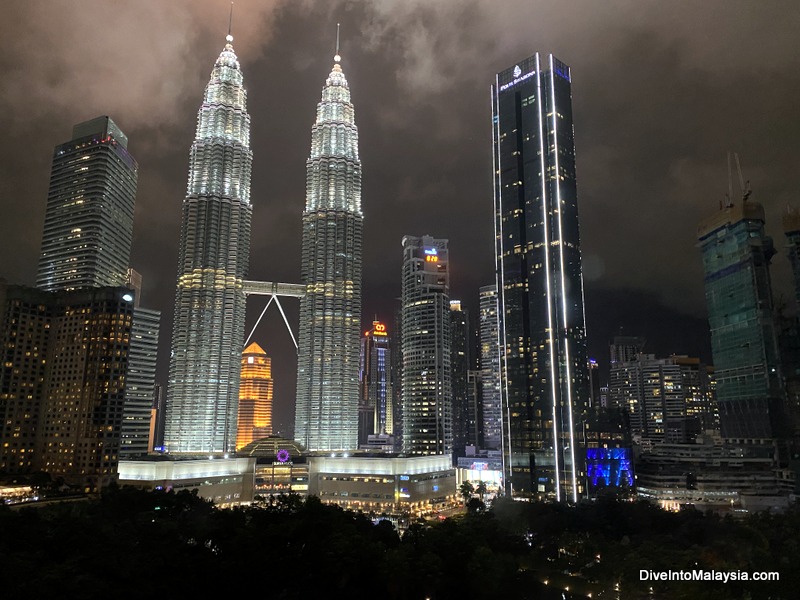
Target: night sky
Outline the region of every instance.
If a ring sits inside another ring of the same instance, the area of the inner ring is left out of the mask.
[[[669,1],[402,0],[361,2],[236,0],[233,21],[234,46],[244,72],[252,129],[254,214],[249,278],[299,283],[301,215],[305,199],[305,169],[316,105],[333,62],[336,22],[342,23],[342,64],[355,105],[363,169],[364,251],[364,325],[375,315],[389,322],[400,288],[401,236],[429,234],[451,240],[451,298],[460,298],[475,315],[478,287],[494,282],[490,88],[495,73],[536,52],[553,53],[572,68],[579,202],[590,354],[605,363],[609,338],[617,331],[647,336],[649,352],[698,354],[710,360],[701,263],[695,237],[698,221],[717,210],[728,188],[726,151],[738,152],[753,196],[767,208],[767,229],[782,250],[780,214],[788,202],[800,206],[800,42],[800,8],[796,1]],[[166,384],[182,202],[185,192],[189,151],[204,86],[227,33],[229,3],[224,0],[106,1],[27,0],[4,4],[0,32],[4,47],[0,57],[0,276],[15,283],[34,285],[53,147],[70,139],[73,124],[104,114],[111,116],[129,137],[129,148],[140,166],[132,264],[144,277],[143,305],[163,310],[159,381]],[[271,308],[254,337],[274,359],[276,420],[283,426],[293,420],[296,354],[277,310]],[[774,293],[793,304],[788,262],[783,252],[773,262]],[[249,331],[265,301],[254,297],[249,304]],[[296,332],[297,302],[283,300]]]

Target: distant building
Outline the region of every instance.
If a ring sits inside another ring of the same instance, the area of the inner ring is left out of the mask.
[[[451,358],[452,404],[453,442],[454,456],[463,455],[467,444],[469,422],[468,417],[468,372],[471,364],[469,314],[467,310],[463,308],[460,300],[450,300],[451,335]]]
[[[620,336],[614,337],[610,347],[610,364],[612,369],[618,363],[634,361],[644,350],[646,339],[640,336]]]
[[[161,311],[135,306],[133,316],[128,363],[125,386],[125,402],[121,432],[121,445],[120,454],[121,458],[147,454],[150,448],[152,410],[155,399],[155,384]]]
[[[74,126],[71,141],[55,146],[36,286],[47,291],[71,290],[92,287],[115,287],[124,285],[129,264],[133,230],[134,207],[137,185],[137,163],[127,150],[128,138],[108,116],[102,116]]]
[[[482,421],[480,426],[481,434],[480,443],[476,439],[476,444],[483,448],[500,449],[502,444],[502,407],[500,363],[500,346],[498,324],[498,304],[497,289],[496,285],[482,286],[479,290],[480,367],[481,373],[481,398],[482,404],[481,409]]]
[[[775,253],[772,240],[764,232],[764,209],[760,204],[745,200],[737,205],[729,205],[702,222],[698,230],[698,245],[702,253],[705,276],[705,287],[716,379],[722,437],[730,440],[749,441],[763,441],[787,436],[790,429],[787,417],[769,268],[770,261]]]
[[[505,480],[509,493],[575,503],[583,494],[583,456],[578,426],[589,403],[586,337],[584,312],[570,68],[552,55],[543,58],[537,53],[498,73],[492,88],[492,112],[495,229],[500,350],[504,424]]]
[[[449,255],[446,240],[424,237],[404,236],[402,241],[403,251],[402,282],[402,381],[403,407],[403,452],[409,455],[451,454],[453,449],[452,414],[451,319],[449,301]]]
[[[615,363],[609,387],[611,396],[618,402],[612,407],[624,409],[629,416],[631,432],[635,440],[646,445],[660,442],[683,443],[692,441],[696,435],[707,429],[716,429],[718,421],[712,371],[698,360],[680,355],[658,360],[654,355],[638,354],[635,360]]]
[[[359,429],[359,447],[367,443],[371,434],[385,434],[392,435],[394,431],[394,400],[391,373],[392,354],[391,349],[391,338],[385,324],[379,321],[373,321],[372,328],[364,332],[361,342],[360,365],[360,394],[359,415],[364,415],[363,422]]]
[[[483,391],[482,378],[482,371],[472,369],[467,372],[467,409],[466,420],[467,424],[466,435],[466,446],[484,447],[483,434],[483,406],[482,395]]]
[[[755,512],[763,510],[779,510],[788,506],[795,484],[794,472],[775,468],[773,457],[774,449],[771,445],[726,445],[707,437],[703,443],[658,445],[641,455],[636,467],[638,495],[665,508],[675,510],[688,505],[702,511],[727,512]]]
[[[271,368],[271,360],[261,346],[253,342],[242,353],[239,395],[237,435],[236,449],[241,449],[255,440],[272,435],[273,383]]]

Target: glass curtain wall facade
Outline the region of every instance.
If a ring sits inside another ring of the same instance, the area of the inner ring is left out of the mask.
[[[571,97],[571,77],[569,67],[550,55],[543,60],[536,54],[497,74],[492,90],[496,251],[501,371],[501,388],[504,421],[503,442],[507,492],[576,503],[582,493],[581,454],[577,432],[588,402],[588,380]]]
[[[76,125],[73,129],[72,140],[56,147],[54,151],[36,287],[48,291],[72,290],[90,287],[120,286],[126,283],[132,240],[134,210],[138,172],[137,163],[127,150],[128,138],[109,117],[104,116]]]
[[[122,423],[120,456],[125,457],[148,454],[150,441],[152,409],[155,398],[155,384],[161,312],[136,306],[133,314],[125,392],[125,404]]]
[[[779,437],[787,433],[788,423],[785,409],[785,395],[782,381],[769,266],[775,251],[772,240],[764,231],[765,215],[762,205],[751,201],[744,201],[739,204],[727,206],[701,224],[698,231],[698,245],[702,253],[705,276],[705,288],[711,336],[721,431],[723,437],[736,440],[761,440]]]
[[[372,422],[368,424],[368,434],[394,434],[394,403],[391,374],[391,339],[384,323],[377,321],[373,321],[372,328],[366,331],[361,341],[361,364],[360,369],[361,391],[361,405],[367,407],[369,412],[372,416]]]
[[[300,303],[300,319],[295,427],[295,440],[311,451],[356,449],[358,441],[359,374],[363,216],[361,208],[361,164],[358,152],[358,135],[349,88],[336,55],[333,68],[325,83],[312,130],[311,154],[307,162],[306,204],[303,214],[301,276],[306,292]]]
[[[449,300],[449,262],[448,241],[427,236],[420,237],[406,236],[402,239],[403,253],[402,284],[402,390],[403,412],[403,452],[410,455],[451,454],[453,449],[452,406],[451,327],[451,314]]]
[[[246,108],[246,95],[241,68],[232,46],[232,36],[228,36],[226,44],[215,64],[198,113],[196,137],[191,147],[187,194],[184,200],[165,429],[165,446],[170,453],[225,453],[235,450],[241,355],[244,337],[245,299],[242,287],[248,266],[252,209],[250,202],[250,186],[252,155],[249,145],[250,117]]]

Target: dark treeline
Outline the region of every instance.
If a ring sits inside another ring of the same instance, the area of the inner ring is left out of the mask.
[[[126,488],[107,490],[99,500],[16,510],[0,507],[0,583],[5,598],[46,597],[69,598],[175,596],[204,596],[213,591],[280,599],[311,598],[402,599],[563,598],[663,598],[796,598],[800,583],[800,509],[781,515],[760,515],[737,521],[692,512],[668,513],[648,505],[608,499],[571,508],[550,504],[532,504],[498,500],[488,513],[477,507],[469,514],[439,522],[413,524],[401,538],[387,521],[374,525],[368,517],[323,504],[316,498],[284,497],[247,508],[221,511],[190,493],[145,492]],[[639,570],[688,570],[701,568],[722,571],[779,571],[779,582],[668,582],[639,582]]]

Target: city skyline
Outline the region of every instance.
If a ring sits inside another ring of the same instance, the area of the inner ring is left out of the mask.
[[[685,26],[670,35],[654,25],[656,18],[633,10],[597,53],[602,57],[622,55],[633,39],[654,28],[658,35],[641,56],[625,55],[624,68],[588,56],[586,46],[604,39],[598,34],[582,44],[557,40],[556,32],[564,27],[551,9],[554,31],[535,43],[564,58],[576,75],[575,104],[583,246],[587,273],[587,321],[590,344],[603,349],[609,341],[606,332],[619,325],[671,351],[698,354],[697,344],[709,335],[703,320],[702,266],[693,244],[697,221],[713,210],[727,188],[724,154],[729,147],[741,151],[745,176],[753,181],[754,197],[767,207],[767,230],[779,241],[779,213],[800,186],[779,151],[780,141],[792,138],[794,120],[786,127],[782,93],[756,103],[748,89],[737,95],[722,92],[735,81],[772,76],[778,68],[764,60],[768,53],[796,60],[780,46],[793,20],[747,14],[754,40],[764,39],[763,23],[771,22],[777,31],[766,48],[726,48],[724,53],[697,30],[710,21],[711,7],[691,12],[698,29]],[[318,97],[318,82],[328,69],[337,19],[343,22],[343,39],[363,143],[372,149],[364,196],[378,199],[365,234],[364,314],[389,320],[391,300],[399,293],[397,244],[404,231],[428,231],[449,239],[463,266],[453,263],[452,292],[476,315],[478,287],[491,283],[491,158],[486,149],[488,88],[493,72],[530,54],[533,42],[512,26],[496,49],[479,58],[462,46],[468,68],[461,66],[454,33],[443,25],[442,9],[432,9],[430,26],[448,49],[425,67],[409,24],[421,9],[414,4],[390,27],[388,8],[343,5],[343,15],[316,7],[306,12],[288,7],[271,14],[268,24],[252,3],[240,2],[234,16],[234,35],[241,25],[243,45],[237,47],[259,115],[253,136],[259,170],[254,182],[254,243],[252,279],[299,282],[300,213],[310,111]],[[143,273],[148,303],[166,313],[161,331],[171,331],[169,320],[178,244],[178,213],[197,98],[227,23],[227,6],[191,10],[179,3],[155,18],[154,33],[166,24],[181,33],[184,12],[203,25],[196,37],[182,37],[177,59],[166,56],[164,70],[149,70],[147,91],[156,99],[168,98],[165,110],[145,115],[125,99],[127,90],[113,78],[82,105],[68,86],[59,97],[34,92],[27,108],[18,101],[32,89],[22,86],[17,97],[3,96],[17,122],[9,127],[9,143],[25,138],[29,150],[15,154],[10,143],[3,144],[3,257],[0,275],[15,283],[33,283],[45,202],[48,154],[70,123],[109,113],[129,136],[131,151],[141,163],[132,266]],[[704,327],[683,348],[663,335],[632,329],[646,312],[686,326],[688,320],[658,306],[658,294],[677,304]],[[503,17],[508,22],[509,8],[499,7],[486,21],[487,5],[476,3],[465,13],[466,27],[482,24],[478,46],[496,38]],[[96,14],[63,19],[63,44],[81,37]],[[734,5],[714,14],[726,36],[743,30]],[[291,369],[275,390],[285,416],[292,408]],[[778,83],[768,80],[778,91],[798,89],[798,79],[783,65]],[[168,48],[165,34],[139,53],[145,63]],[[291,343],[279,323],[273,329],[258,329],[255,340],[283,336],[286,349]],[[386,93],[416,82],[413,95],[386,102]],[[142,11],[120,14],[136,32],[142,28]],[[649,85],[671,99],[654,104],[642,88]],[[107,60],[89,45],[86,62],[95,67]],[[661,141],[646,159],[633,156],[655,138]],[[26,24],[37,15],[36,4],[15,20]],[[647,242],[655,225],[664,233],[660,244]],[[71,59],[65,45],[62,58],[50,51],[55,65]],[[439,104],[456,87],[465,97]],[[189,69],[176,81],[175,59]],[[625,2],[608,9],[611,16],[624,14]],[[288,43],[302,28],[315,34]],[[163,340],[159,380],[165,383]],[[46,31],[50,21],[42,18],[35,31]],[[604,92],[610,78],[621,89]],[[286,307],[296,325],[297,305]],[[113,68],[131,76],[125,62]],[[634,315],[619,320],[631,303]],[[704,121],[682,122],[691,113]],[[598,360],[607,361],[606,354],[593,352]],[[583,17],[572,26],[586,28]],[[629,116],[630,105],[643,105]],[[646,258],[654,270],[641,268]]]

